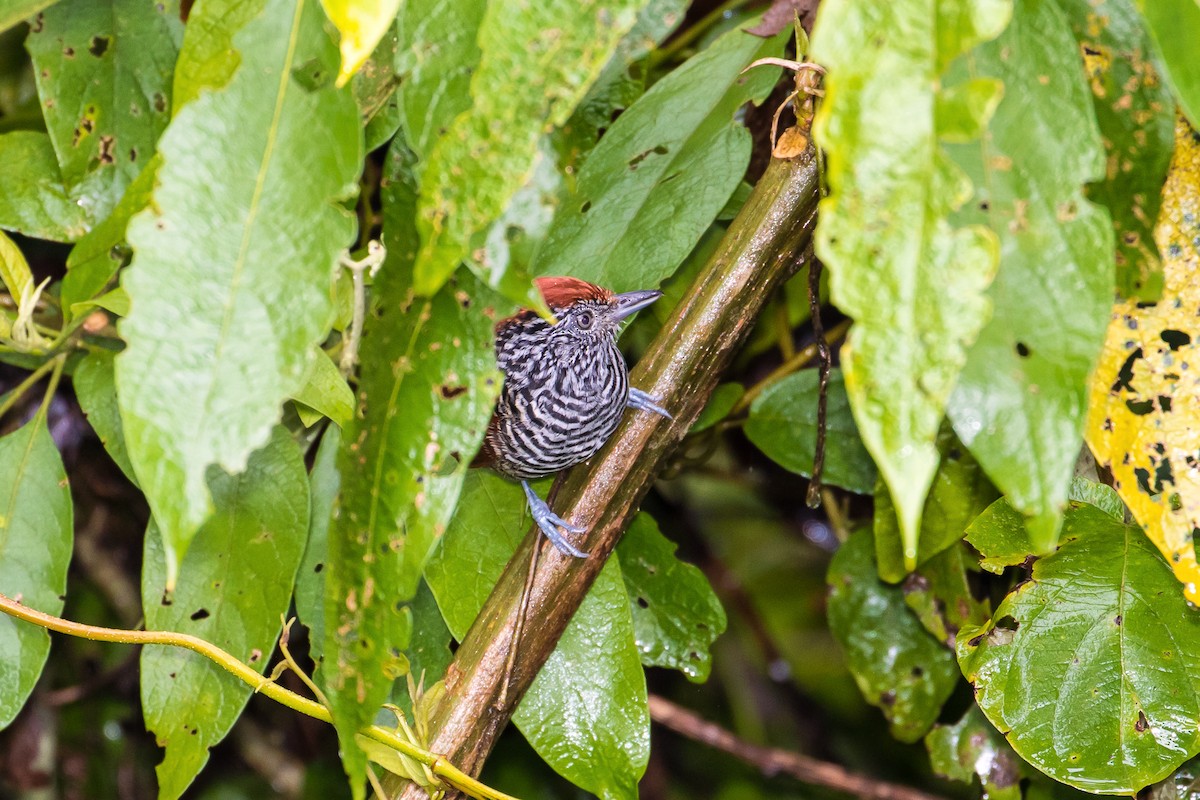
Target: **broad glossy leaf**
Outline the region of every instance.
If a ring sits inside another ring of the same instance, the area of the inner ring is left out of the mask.
[[[404,78],[400,89],[403,126],[407,142],[418,156],[427,157],[436,139],[447,133],[456,117],[471,107],[470,83],[472,73],[479,63],[480,53],[477,37],[486,6],[485,0],[406,0],[398,18],[400,44],[397,55],[397,70]]]
[[[40,24],[33,26],[25,44],[32,57],[47,128],[66,184],[72,187],[86,215],[95,222],[105,219],[129,185],[155,153],[155,145],[170,119],[172,77],[183,29],[177,2],[146,3],[141,0],[62,0],[40,14]]]
[[[951,154],[973,179],[977,191],[955,220],[989,227],[1001,243],[1000,269],[989,291],[994,313],[971,350],[947,410],[956,432],[1012,504],[1025,515],[1037,552],[1048,552],[1054,548],[1086,414],[1086,382],[1102,343],[1105,318],[1113,296],[1113,231],[1107,212],[1083,198],[1082,184],[1104,175],[1104,156],[1089,94],[1078,68],[1079,51],[1066,20],[1053,3],[1017,0],[1011,24],[997,40],[980,45],[966,61],[961,80],[1002,80],[1006,93],[990,123],[987,145],[952,147]],[[1039,147],[1030,147],[1030,130],[1038,130]],[[1045,287],[1031,298],[1031,287]]]
[[[320,0],[325,12],[340,33],[341,64],[338,75],[338,85],[342,86],[360,69],[392,25],[401,6],[402,0]]]
[[[412,293],[413,197],[410,155],[398,138],[392,145],[383,185],[384,236],[389,255],[373,286],[378,309],[366,320],[358,388],[358,411],[346,430],[338,462],[343,481],[329,540],[325,591],[326,613],[323,676],[354,786],[361,786],[364,761],[353,737],[387,698],[399,667],[391,652],[406,649],[412,620],[406,604],[414,597],[425,562],[453,513],[469,462],[481,443],[502,381],[494,362],[493,320],[484,314],[490,294],[467,273],[427,299]]]
[[[649,750],[649,719],[645,681],[635,642],[629,599],[617,560],[609,560],[518,708],[513,721],[548,764],[582,789],[604,798],[636,798],[636,785],[646,767]],[[475,470],[467,478],[460,509],[425,573],[449,628],[460,639],[466,633],[530,523],[521,487],[487,471]],[[534,485],[545,496],[549,481]]]
[[[291,398],[311,410],[307,420],[304,409],[299,409],[306,426],[310,426],[323,416],[328,418],[340,426],[345,426],[351,419],[354,409],[354,395],[338,367],[324,350],[318,349],[311,360],[300,390]],[[311,412],[316,412],[314,418]]]
[[[136,477],[126,449],[123,427],[118,406],[115,382],[114,354],[107,351],[94,351],[86,356],[75,369],[72,381],[79,404],[109,455],[130,481],[136,483]]]
[[[1125,506],[1117,492],[1109,486],[1080,477],[1074,477],[1071,482],[1068,499],[1093,505],[1121,522],[1125,520]]]
[[[1181,107],[1194,128],[1200,129],[1200,63],[1195,56],[1196,31],[1200,31],[1200,4],[1193,0],[1137,0],[1137,5],[1156,44],[1167,76]]]
[[[710,646],[726,627],[726,613],[704,574],[695,566],[679,560],[675,554],[677,546],[663,535],[652,517],[643,513],[636,516],[618,545],[617,552],[625,585],[630,601],[636,641],[643,665],[666,667],[681,670],[691,681],[699,683],[707,680],[711,666]]]
[[[912,742],[924,735],[937,718],[942,705],[954,689],[958,677],[953,654],[927,632],[906,604],[902,590],[880,582],[874,561],[871,531],[859,530],[841,546],[830,565],[828,579],[830,588],[827,611],[830,629],[844,651],[845,659],[865,699],[882,710],[890,723],[892,735],[904,742]]]
[[[6,288],[9,296],[15,301],[19,302],[21,298],[34,291],[34,280],[27,261],[24,255],[10,237],[0,231],[0,285]]]
[[[1176,130],[1176,146],[1155,238],[1164,257],[1164,289],[1157,305],[1140,305],[1131,300],[1114,305],[1101,358],[1091,380],[1086,439],[1097,460],[1112,470],[1113,486],[1172,566],[1189,599],[1200,604],[1200,567],[1196,559],[1193,536],[1200,523],[1200,474],[1195,467],[1195,454],[1200,451],[1200,405],[1195,400],[1200,394],[1200,214],[1200,141],[1182,119]]]
[[[310,487],[310,508],[308,538],[296,579],[295,592],[295,606],[298,619],[309,629],[309,654],[315,664],[321,663],[325,641],[325,570],[328,557],[328,535],[334,506],[341,483],[341,476],[337,469],[337,457],[342,441],[342,430],[332,425],[327,427],[318,446],[309,477]]]
[[[949,779],[969,783],[979,780],[983,788],[983,800],[1022,800],[1020,782],[1023,764],[1004,739],[988,721],[977,705],[973,704],[955,725],[938,724],[924,739],[930,757],[931,767],[936,774]]]
[[[551,0],[531,5],[521,0],[496,0],[488,4],[479,32],[480,62],[471,79],[472,107],[458,116],[430,150],[422,173],[418,222],[423,244],[415,267],[417,292],[429,295],[445,282],[470,251],[472,237],[483,231],[502,212],[529,173],[536,156],[539,138],[548,125],[562,125],[611,56],[619,40],[633,25],[644,0],[602,0],[586,5],[570,0]],[[489,284],[499,285],[503,276],[484,273]],[[513,300],[534,296],[529,286]]]
[[[954,435],[948,425],[943,425],[937,440],[940,461],[924,507],[916,562],[919,566],[962,539],[972,521],[998,497],[999,493],[988,479],[980,466]],[[874,525],[876,553],[881,578],[890,583],[898,583],[912,570],[906,567],[899,524],[890,496],[881,483],[876,487]]]
[[[968,580],[967,569],[975,566],[974,558],[962,544],[956,544],[943,550],[925,562],[914,572],[908,575],[901,586],[906,604],[917,616],[926,630],[953,651],[958,632],[966,625],[977,626],[990,617],[990,603],[975,598]]]
[[[1117,288],[1123,296],[1146,301],[1156,300],[1162,287],[1161,263],[1152,232],[1161,204],[1161,189],[1173,146],[1173,99],[1168,85],[1162,80],[1150,37],[1134,0],[1057,0],[1057,5],[1065,13],[1084,54],[1085,66],[1092,92],[1093,105],[1107,154],[1107,169],[1103,179],[1088,185],[1088,197],[1106,206],[1113,219],[1116,246]]]
[[[361,160],[361,134],[353,96],[331,86],[338,58],[314,0],[276,0],[232,37],[242,56],[241,65],[223,91],[205,93],[179,111],[160,143],[162,158],[152,205],[129,223],[128,238],[136,253],[132,265],[121,274],[134,307],[119,329],[129,346],[117,360],[117,385],[130,457],[162,533],[170,583],[194,532],[213,509],[204,480],[209,464],[235,472],[244,468],[248,454],[264,443],[280,415],[280,403],[300,387],[314,350],[332,322],[331,276],[339,251],[350,240],[355,220],[338,204],[353,195]],[[210,7],[201,4],[192,22]]]
[[[0,438],[0,526],[0,592],[42,612],[58,615],[62,611],[73,538],[73,508],[65,470],[42,413],[17,430]],[[0,729],[8,726],[18,714],[40,676],[51,645],[47,630],[0,614]]]
[[[809,369],[795,373],[771,385],[754,400],[745,429],[746,434],[767,456],[792,472],[811,478],[817,437],[819,375],[816,369]],[[841,487],[860,494],[869,494],[875,485],[876,469],[860,438],[848,401],[841,369],[830,370],[827,397],[825,456],[821,482]]]
[[[64,183],[53,147],[47,134],[33,131],[16,131],[0,135],[0,164],[3,170],[4,192],[0,192],[0,227],[34,237],[56,241],[73,241],[84,235],[91,225],[90,216],[80,202],[81,197]]]
[[[848,393],[861,436],[896,502],[907,566],[915,566],[922,508],[938,463],[935,441],[944,410],[971,345],[990,313],[985,291],[993,275],[999,251],[995,235],[981,226],[956,226],[950,214],[971,196],[970,181],[945,153],[942,139],[965,140],[980,133],[1002,89],[993,82],[953,93],[940,87],[947,65],[979,43],[998,36],[1008,22],[1011,6],[1007,0],[973,0],[952,4],[913,0],[882,4],[861,0],[833,0],[822,4],[812,43],[812,57],[827,67],[826,97],[817,114],[815,133],[818,144],[827,152],[826,173],[831,191],[821,204],[816,251],[829,269],[832,301],[856,321],[841,355]]]
[[[285,429],[276,427],[268,444],[252,456],[245,472],[235,477],[212,471],[211,487],[217,510],[197,534],[195,546],[188,551],[174,594],[167,598],[164,545],[158,528],[152,523],[147,533],[141,583],[146,629],[175,631],[195,635],[218,646],[259,671],[265,670],[289,604],[309,527],[309,489],[301,453]],[[167,751],[157,770],[160,798],[178,798],[208,760],[209,749],[224,738],[254,690],[202,656],[180,648],[146,646],[141,656],[141,701],[147,727]]]
[[[780,55],[787,38],[784,34],[766,41],[735,29],[657,83],[618,118],[585,161],[573,191],[563,202],[532,269],[538,275],[571,274],[618,291],[657,288],[680,264],[727,201],[744,175],[751,148],[750,133],[733,117],[749,101],[761,102],[779,77],[776,68],[758,68],[743,76],[742,70],[756,58]]]
[[[1060,549],[1034,563],[1031,576],[1004,599],[989,622],[977,629],[963,628],[958,639],[958,654],[963,673],[974,684],[979,706],[1023,758],[1055,779],[1092,793],[1131,794],[1162,778],[1200,749],[1200,619],[1176,590],[1169,566],[1136,526],[1127,526],[1096,508],[1083,505],[1066,513]]]
[[[205,0],[204,6],[190,14],[174,77],[172,117],[176,116],[183,107],[196,99],[205,91],[223,88],[229,83],[242,61],[242,54],[234,37],[252,20],[260,16],[267,6],[268,0]]]

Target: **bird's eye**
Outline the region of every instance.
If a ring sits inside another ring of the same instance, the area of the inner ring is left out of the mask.
[[[587,312],[585,311],[576,316],[576,323],[581,330],[586,330],[591,328],[594,320],[591,312]]]

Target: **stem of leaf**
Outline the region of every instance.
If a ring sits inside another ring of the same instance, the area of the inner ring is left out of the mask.
[[[653,51],[648,58],[649,68],[652,69],[669,60],[685,49],[711,27],[719,21],[727,14],[747,4],[750,0],[727,0],[696,23],[670,41],[665,47]]]
[[[344,377],[349,378],[358,360],[358,351],[361,340],[366,312],[365,274],[369,272],[372,276],[377,272],[386,256],[386,250],[381,242],[372,240],[367,244],[368,254],[364,259],[356,261],[344,255],[340,264],[351,272],[353,285],[353,314],[348,338],[343,339],[345,344],[339,366]]]
[[[53,375],[46,398],[43,402],[43,410],[46,406],[49,398],[57,386],[65,360],[65,355],[60,355],[46,361],[26,377],[0,404],[0,419],[22,398],[25,393],[49,372],[53,371]]]
[[[220,648],[200,638],[186,634],[164,631],[134,631],[92,626],[70,621],[32,609],[0,593],[0,611],[45,629],[90,640],[128,644],[177,646],[195,652],[207,658],[260,693],[294,710],[327,723],[332,723],[332,713],[320,704],[286,689],[273,682]],[[510,796],[486,786],[445,761],[442,757],[414,746],[390,731],[375,724],[361,730],[363,736],[387,746],[425,765],[437,776],[456,789],[478,800],[516,800]],[[59,356],[57,375],[61,374],[61,365],[66,358]],[[57,380],[52,378],[52,389]]]

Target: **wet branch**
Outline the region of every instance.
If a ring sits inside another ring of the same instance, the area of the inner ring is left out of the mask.
[[[590,531],[580,546],[593,555],[587,559],[565,558],[530,531],[512,558],[457,652],[446,676],[446,694],[433,719],[430,749],[476,776],[520,700],[549,655],[662,468],[701,411],[736,350],[776,288],[793,273],[815,225],[819,181],[816,162],[810,152],[793,159],[773,161],[714,254],[631,375],[631,384],[661,398],[675,418],[669,420],[653,414],[630,414],[606,447],[588,464],[573,469],[559,481],[555,511]],[[509,657],[534,545],[544,547],[537,572],[529,586],[529,608],[515,657]],[[421,788],[408,784],[402,797],[424,798]]]

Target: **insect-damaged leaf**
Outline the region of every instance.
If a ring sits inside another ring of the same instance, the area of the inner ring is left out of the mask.
[[[473,235],[484,231],[503,210],[528,175],[536,157],[539,138],[548,125],[562,125],[610,57],[620,39],[634,24],[637,11],[647,0],[603,0],[585,5],[574,0],[549,0],[531,5],[521,0],[497,0],[488,4],[479,32],[480,63],[471,80],[472,107],[458,116],[431,148],[422,171],[419,217],[422,246],[415,268],[417,292],[428,295],[442,285],[469,254]],[[531,286],[512,298],[517,301],[536,300]],[[483,274],[489,284],[501,285],[502,275]]]
[[[1128,795],[1165,776],[1200,748],[1196,719],[1200,714],[1200,619],[1174,588],[1171,570],[1136,526],[1128,526],[1099,509],[1084,505],[1066,512],[1060,550],[1033,563],[1032,574],[1001,602],[991,620],[977,628],[963,627],[957,638],[959,666],[975,687],[978,705],[1024,759],[1055,779],[1085,791]]]
[[[896,502],[909,568],[916,559],[921,510],[938,462],[935,440],[946,404],[968,351],[988,315],[985,293],[999,255],[995,235],[981,226],[956,227],[949,219],[952,211],[970,197],[971,184],[944,152],[944,139],[963,141],[979,134],[1002,89],[995,81],[976,82],[950,91],[939,86],[949,62],[979,43],[997,36],[1007,23],[1011,8],[1005,0],[976,0],[953,4],[914,0],[878,4],[845,0],[824,3],[813,41],[813,58],[827,66],[826,97],[817,115],[817,141],[826,150],[830,195],[822,201],[816,241],[817,253],[829,267],[832,301],[856,321],[842,354],[847,389],[860,432]]]
[[[162,540],[155,525],[147,533],[141,591],[147,629],[188,633],[210,641],[261,672],[266,668],[289,605],[308,530],[309,488],[301,453],[285,429],[278,427],[267,445],[252,456],[246,471],[235,477],[213,470],[211,485],[217,511],[202,527],[186,557],[179,582],[169,600],[165,593],[166,570]],[[180,796],[209,759],[209,749],[224,738],[254,690],[201,655],[178,647],[146,646],[141,655],[141,700],[147,726],[167,752],[157,769],[160,799],[171,800]]]
[[[1002,80],[1006,93],[992,118],[986,141],[949,147],[952,158],[971,176],[976,188],[972,199],[953,219],[989,227],[1002,244],[999,272],[989,291],[994,312],[971,349],[947,411],[957,434],[1012,504],[1025,515],[1037,553],[1053,550],[1077,454],[1086,410],[1086,382],[1102,342],[1106,315],[1113,296],[1113,232],[1107,212],[1083,198],[1082,184],[1104,175],[1104,156],[1088,92],[1078,68],[1079,51],[1065,19],[1053,3],[1017,0],[1011,25],[997,40],[979,45],[950,81]],[[1038,130],[1038,147],[1029,147],[1030,130]],[[1045,287],[1032,298],[1029,287]]]
[[[373,285],[378,308],[366,321],[358,389],[358,412],[345,428],[338,463],[343,482],[328,539],[325,575],[325,636],[322,674],[343,748],[344,762],[356,792],[361,792],[366,761],[354,738],[361,727],[372,720],[404,665],[396,655],[407,646],[412,621],[407,603],[414,597],[425,562],[454,510],[467,466],[482,440],[502,380],[494,361],[493,320],[483,312],[490,303],[489,292],[467,273],[426,299],[412,292],[412,211],[414,195],[410,157],[399,139],[393,144],[383,181],[384,233],[389,255]]]
[[[1097,460],[1112,470],[1114,488],[1173,568],[1191,602],[1200,602],[1200,572],[1193,541],[1194,532],[1200,525],[1200,471],[1196,468],[1200,447],[1200,283],[1200,141],[1182,118],[1176,130],[1176,150],[1167,182],[1156,237],[1164,259],[1164,288],[1158,304],[1144,306],[1131,300],[1114,305],[1103,352],[1091,382],[1086,438]]]
[[[161,161],[152,206],[131,221],[127,235],[136,257],[122,279],[134,306],[119,328],[129,347],[117,360],[117,385],[129,454],[162,533],[170,586],[192,536],[212,509],[204,475],[211,464],[238,472],[250,453],[266,442],[283,400],[300,387],[314,348],[327,333],[332,313],[331,276],[339,251],[350,239],[354,220],[338,204],[353,194],[361,160],[361,133],[352,93],[332,87],[338,57],[316,0],[274,0],[232,36],[242,59],[223,91],[204,93],[180,110],[160,142]],[[202,4],[191,24],[209,8]]]

